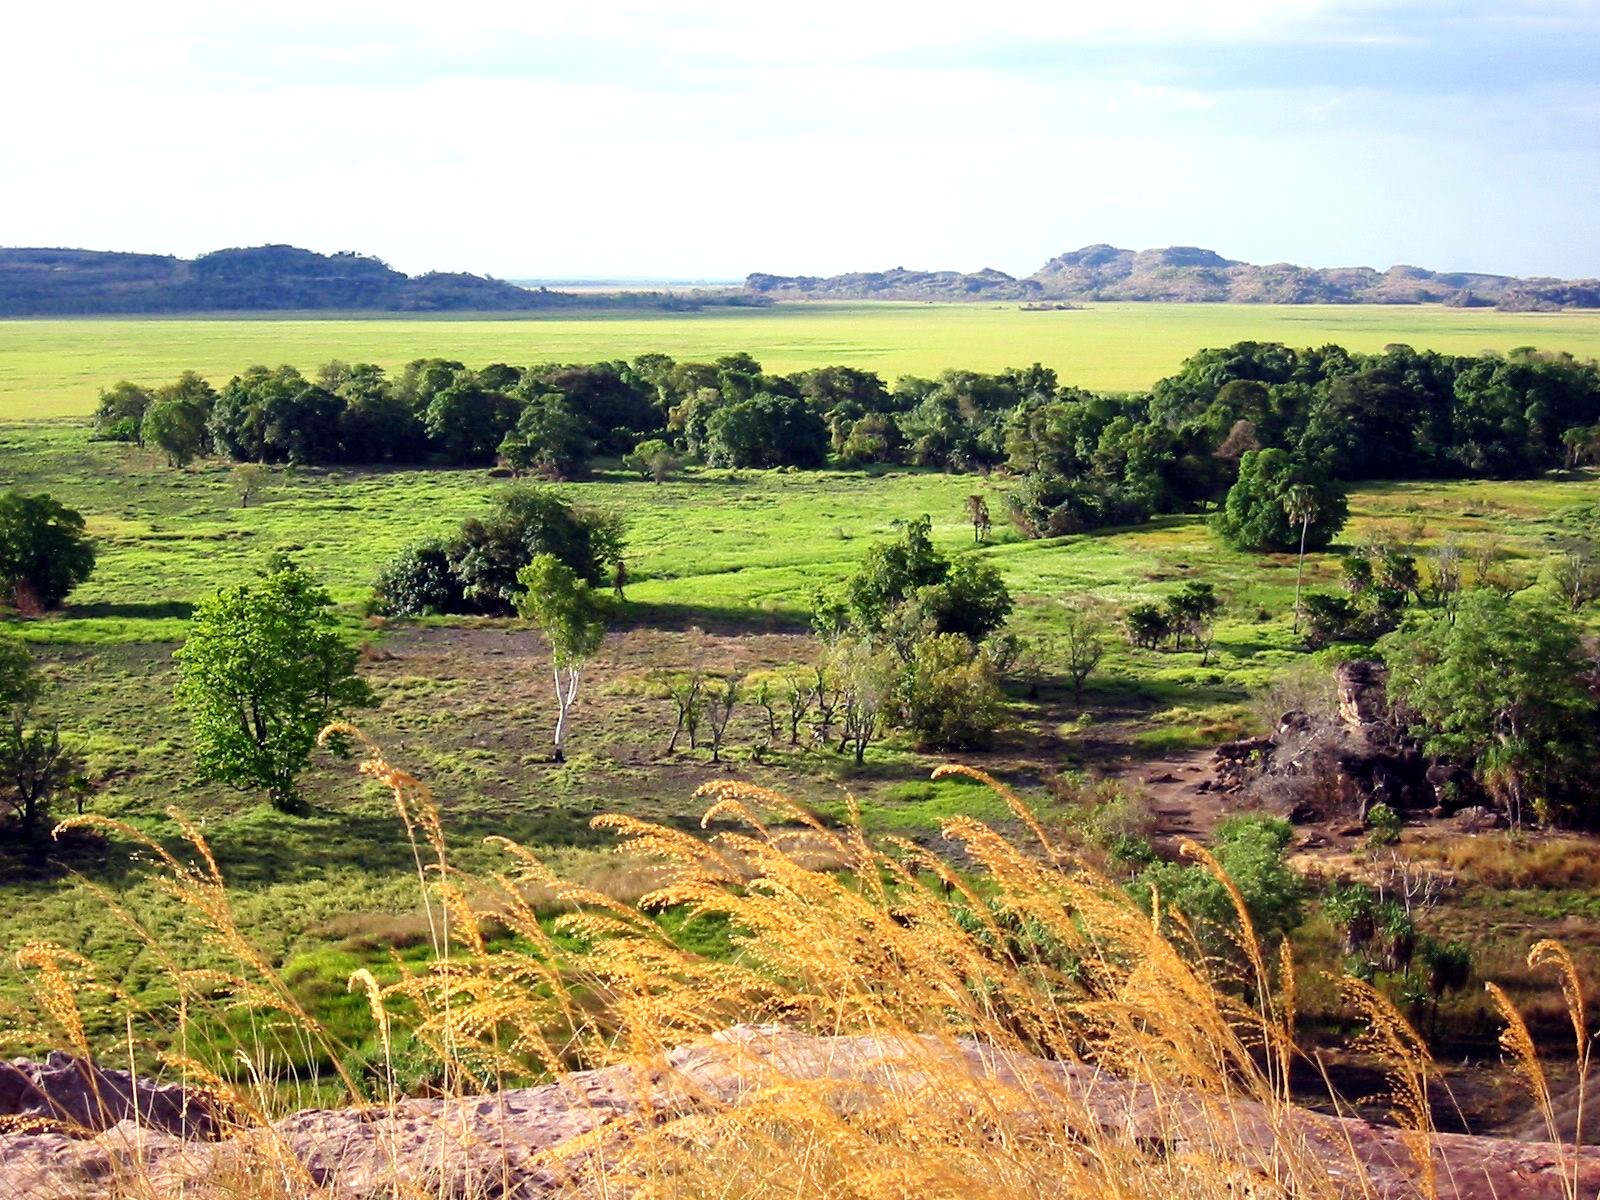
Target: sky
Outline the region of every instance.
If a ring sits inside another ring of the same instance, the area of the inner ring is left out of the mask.
[[[0,9],[0,244],[183,253],[273,242],[374,254],[402,270],[465,270],[507,277],[738,278],[751,271],[820,274],[897,266],[1031,273],[1053,254],[1101,241],[1131,248],[1195,244],[1244,260],[1600,277],[1600,0],[1124,0],[1101,2],[790,0],[286,0],[78,2]]]

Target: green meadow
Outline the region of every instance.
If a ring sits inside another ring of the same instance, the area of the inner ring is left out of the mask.
[[[392,317],[19,320],[0,322],[0,419],[31,419],[91,413],[99,389],[122,378],[157,384],[191,368],[219,383],[249,364],[292,364],[308,371],[330,358],[376,362],[392,369],[420,356],[454,357],[471,365],[630,358],[653,350],[700,361],[747,350],[777,373],[836,363],[879,371],[888,378],[960,367],[989,371],[1036,362],[1055,368],[1064,382],[1100,390],[1133,390],[1149,386],[1197,349],[1251,339],[1314,347],[1331,341],[1364,352],[1392,343],[1463,353],[1531,345],[1588,358],[1600,355],[1600,313],[1513,314],[1490,310],[1400,306],[1262,306],[1175,304],[1102,304],[1075,311],[1025,313],[1014,304],[986,305],[784,303],[765,310],[713,310],[695,314],[515,316],[501,319]]]

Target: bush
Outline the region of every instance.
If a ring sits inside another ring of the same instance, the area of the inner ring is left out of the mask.
[[[436,539],[407,548],[381,570],[375,589],[371,611],[389,616],[418,616],[461,612],[466,607],[462,586],[451,566],[448,547],[444,542]]]
[[[1002,718],[1003,699],[998,676],[988,655],[982,654],[970,640],[957,634],[937,634],[918,643],[904,684],[903,707],[904,723],[913,731],[920,747],[931,749],[979,748],[988,745]]]

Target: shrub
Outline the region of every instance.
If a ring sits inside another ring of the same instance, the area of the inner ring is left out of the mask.
[[[451,565],[448,545],[436,539],[408,547],[381,569],[376,585],[371,611],[388,616],[417,616],[460,612],[466,607],[462,586]]]
[[[919,746],[931,749],[986,747],[1000,723],[1004,703],[998,676],[989,657],[979,652],[970,640],[957,634],[938,634],[917,643],[904,686],[903,711],[905,724],[914,732]]]

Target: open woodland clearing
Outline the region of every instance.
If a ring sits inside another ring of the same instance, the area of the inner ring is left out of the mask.
[[[1518,313],[1425,306],[1098,304],[1072,311],[1026,312],[1014,305],[863,303],[783,303],[764,310],[714,310],[690,314],[455,317],[77,319],[0,321],[0,419],[31,419],[92,413],[98,391],[122,378],[155,385],[192,368],[219,386],[251,363],[309,365],[333,359],[373,362],[394,370],[416,357],[441,356],[472,363],[615,360],[658,351],[680,359],[707,360],[735,351],[751,352],[769,371],[784,372],[841,363],[892,378],[904,374],[932,376],[949,367],[991,371],[1038,362],[1055,369],[1063,383],[1092,389],[1133,390],[1148,387],[1199,348],[1253,340],[1308,347],[1334,343],[1369,353],[1400,341],[1421,349],[1469,353],[1533,345],[1590,359],[1600,354],[1600,315],[1593,312]]]
[[[34,645],[52,681],[51,707],[69,715],[99,786],[92,808],[168,841],[179,832],[163,811],[169,803],[199,818],[238,897],[240,921],[339,1035],[358,1045],[371,1036],[363,999],[344,994],[349,971],[422,946],[413,864],[386,794],[325,753],[308,773],[309,819],[283,819],[253,796],[194,780],[187,723],[172,703],[176,650],[197,600],[258,570],[274,551],[288,549],[330,585],[380,702],[360,723],[438,792],[457,866],[484,870],[497,858],[481,839],[507,835],[547,855],[564,871],[631,898],[650,880],[614,857],[588,819],[606,810],[692,827],[699,784],[730,776],[777,788],[835,818],[852,792],[869,831],[934,842],[942,820],[957,814],[1008,823],[994,795],[961,780],[928,781],[939,758],[892,739],[875,747],[863,769],[826,750],[765,743],[762,711],[748,703],[733,722],[725,764],[712,766],[704,749],[665,754],[674,714],[649,679],[659,669],[760,670],[809,660],[816,648],[806,626],[813,588],[844,578],[898,522],[929,514],[934,544],[948,554],[972,546],[965,498],[981,492],[1001,512],[1006,481],[907,468],[812,471],[690,469],[660,485],[602,463],[590,481],[552,485],[565,498],[622,514],[628,527],[629,598],[591,669],[567,764],[549,764],[548,657],[540,638],[515,621],[449,617],[383,625],[359,615],[378,568],[401,547],[483,510],[503,483],[481,469],[274,468],[251,506],[240,508],[227,465],[211,460],[173,471],[152,451],[90,439],[83,424],[58,420],[0,426],[7,483],[48,491],[84,513],[100,551],[96,570],[60,613],[10,626]],[[1088,596],[1120,605],[1168,596],[1190,579],[1214,582],[1225,606],[1210,654],[1135,649],[1118,640],[1079,696],[1048,662],[1039,698],[1012,697],[1006,729],[992,749],[958,755],[1011,781],[1049,821],[1069,820],[1079,770],[1137,778],[1202,762],[1212,744],[1259,728],[1250,696],[1307,655],[1290,627],[1295,556],[1247,554],[1222,547],[1198,513],[1058,539],[1025,540],[1001,524],[977,554],[997,567],[1018,603],[1012,625],[1047,640],[1059,632],[1065,599]],[[1353,489],[1350,522],[1338,544],[1307,558],[1307,583],[1336,587],[1343,550],[1381,527],[1425,549],[1450,535],[1498,538],[1510,567],[1533,573],[1597,488],[1592,471],[1537,480],[1393,483]],[[157,931],[177,930],[180,912],[115,843],[67,843],[59,856],[76,877],[22,870],[0,928],[7,943],[43,936],[91,956],[143,1003],[157,1003],[168,984],[162,965],[105,904],[101,887]],[[1581,889],[1533,885],[1465,891],[1442,920],[1469,932],[1505,978],[1531,934],[1562,930],[1586,962],[1600,953],[1580,924],[1599,917]],[[1310,965],[1338,958],[1332,930],[1313,920],[1301,949]],[[1307,966],[1306,1014],[1331,1020],[1338,1002]],[[1457,1029],[1467,1040],[1486,1038],[1492,1025],[1473,996]],[[1180,812],[1168,832],[1203,832],[1216,807],[1195,826]],[[724,933],[713,926],[694,934],[715,951]]]

